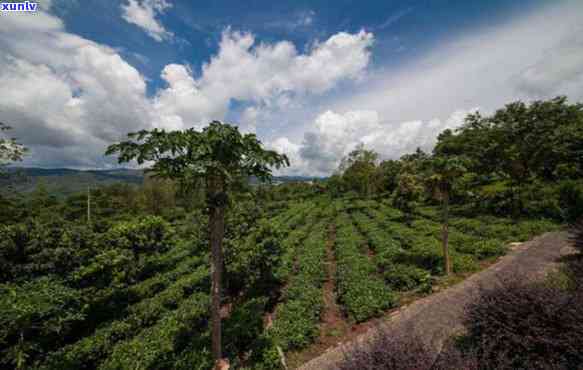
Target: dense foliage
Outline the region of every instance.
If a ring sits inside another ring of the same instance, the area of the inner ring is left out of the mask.
[[[328,184],[331,194],[341,195],[348,190],[363,194],[391,194],[394,199],[394,205],[407,213],[412,211],[421,200],[430,201],[434,198],[437,181],[452,171],[444,171],[446,160],[463,163],[449,182],[452,204],[464,204],[475,213],[491,213],[499,216],[552,218],[558,221],[572,221],[583,212],[583,186],[581,182],[583,171],[583,104],[569,104],[566,98],[560,97],[546,101],[536,101],[529,104],[515,101],[488,117],[477,113],[469,115],[462,126],[455,130],[446,130],[438,136],[436,145],[431,155],[419,149],[414,153],[405,155],[398,160],[386,160],[379,163],[378,158],[364,147],[360,147],[350,154]],[[366,179],[368,186],[360,185]]]
[[[57,198],[41,182],[33,192],[0,197],[0,369],[210,369],[213,365],[211,338],[211,242],[208,215],[213,207],[224,207],[224,255],[220,314],[223,324],[223,352],[234,369],[280,369],[289,354],[300,352],[320,340],[329,295],[337,301],[342,322],[349,328],[383,314],[402,303],[404,297],[428,295],[445,279],[443,225],[447,226],[452,273],[464,278],[506,253],[508,243],[526,240],[560,226],[583,215],[582,155],[582,107],[557,99],[546,102],[512,104],[490,116],[470,115],[460,130],[443,132],[432,154],[419,150],[400,159],[380,161],[377,154],[360,145],[344,159],[337,173],[325,181],[271,185],[252,184],[246,173],[268,178],[269,166],[276,158],[259,150],[253,137],[245,139],[231,132],[214,134],[210,147],[197,131],[169,135],[160,131],[137,133],[131,141],[110,148],[124,159],[159,160],[154,176],[147,176],[142,184],[118,184],[92,188],[85,192]],[[580,360],[569,339],[574,332],[580,339],[580,312],[572,308],[574,290],[580,289],[581,262],[569,266],[573,283],[569,292],[539,287],[511,288],[485,293],[472,309],[471,338],[486,347],[473,346],[470,355],[453,350],[441,364],[479,369],[480,361],[499,360],[502,346],[529,345],[557,355],[547,357],[560,364]],[[430,356],[416,338],[383,338],[369,354],[360,352],[345,368],[424,368]],[[505,358],[513,367],[540,361],[539,352],[524,351],[522,357]],[[223,155],[224,143],[234,141],[239,151],[219,166],[211,157]],[[527,317],[532,324],[528,341],[517,328]],[[211,194],[207,191],[220,173],[226,186]],[[196,153],[182,152],[184,142],[202,145]],[[542,331],[554,339],[539,343],[534,339]],[[251,146],[252,156],[241,155],[245,145]],[[448,207],[444,218],[445,194]]]

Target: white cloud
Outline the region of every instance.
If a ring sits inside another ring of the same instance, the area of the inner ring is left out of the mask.
[[[0,87],[2,95],[0,102],[0,112],[2,119],[14,127],[15,133],[34,152],[27,160],[27,164],[46,165],[57,162],[56,157],[63,163],[86,167],[104,162],[103,152],[107,144],[122,137],[123,133],[148,126],[153,116],[151,105],[146,96],[146,84],[142,75],[134,68],[125,62],[115,50],[66,32],[60,19],[40,11],[33,14],[20,14],[0,15],[0,33],[10,37],[0,37],[0,62],[4,66],[0,72]]]
[[[322,93],[332,88],[338,81],[348,78],[359,78],[368,64],[370,57],[369,49],[373,41],[373,35],[363,31],[356,34],[338,33],[322,43],[317,43],[305,54],[299,54],[293,44],[287,41],[283,41],[273,44],[256,44],[253,34],[225,31],[221,40],[219,52],[209,63],[204,65],[200,82],[201,89],[205,89],[214,96],[224,95],[226,91],[236,99],[261,101],[286,92],[303,93]]]
[[[105,166],[114,160],[102,158],[107,145],[124,137],[127,132],[156,127],[169,129],[200,128],[211,120],[225,118],[233,99],[249,102],[242,116],[246,131],[254,131],[257,121],[264,118],[263,111],[267,106],[290,107],[295,95],[319,94],[330,89],[341,80],[357,78],[367,66],[372,35],[363,32],[354,35],[342,33],[314,46],[305,54],[299,54],[291,43],[285,41],[274,44],[255,44],[253,35],[225,31],[217,55],[203,66],[201,75],[197,77],[187,65],[169,64],[160,73],[167,86],[151,97],[147,96],[145,78],[121,57],[118,51],[67,32],[61,20],[43,11],[32,14],[0,14],[0,87],[2,95],[0,102],[0,118],[14,127],[16,135],[33,150],[25,163],[29,165],[66,165],[85,168]],[[338,59],[340,66],[325,73],[315,82],[316,77],[308,65],[330,63],[330,58]]]
[[[414,151],[418,147],[427,150],[431,150],[435,143],[437,135],[445,129],[459,127],[468,113],[475,112],[476,108],[468,111],[455,111],[447,120],[434,119],[427,121],[412,121],[396,123],[382,122],[377,111],[349,111],[343,114],[331,111],[327,111],[319,115],[313,123],[313,127],[305,133],[301,144],[295,144],[285,137],[280,137],[270,143],[271,147],[280,150],[289,155],[293,163],[293,168],[286,172],[294,174],[300,173],[321,176],[326,176],[338,168],[341,159],[361,143],[380,154],[381,158],[397,158],[405,153]]]
[[[583,26],[581,22],[583,2],[569,0],[551,4],[503,24],[495,24],[446,40],[417,60],[397,69],[371,71],[366,81],[347,92],[328,99],[304,114],[315,118],[292,134],[282,135],[292,142],[300,144],[299,172],[314,174],[328,174],[335,169],[340,158],[348,152],[359,142],[363,142],[386,157],[395,158],[413,150],[418,146],[429,150],[433,146],[436,135],[445,128],[455,126],[463,119],[463,114],[479,106],[485,115],[514,100],[546,99],[559,95],[567,95],[572,102],[583,100]],[[280,132],[274,138],[283,137]]]
[[[401,68],[378,72],[360,89],[337,99],[329,107],[336,111],[359,110],[377,110],[381,115],[394,121],[427,120],[437,116],[443,118],[461,107],[467,108],[478,105],[490,111],[516,99],[530,100],[537,98],[549,98],[563,93],[574,99],[582,99],[583,47],[583,25],[581,21],[583,2],[567,0],[546,5],[535,12],[518,17],[502,24],[494,24],[442,41],[434,50],[429,50],[423,56]]]
[[[161,76],[169,86],[157,94],[155,105],[157,109],[163,116],[172,117],[177,125],[192,125],[223,117],[227,114],[231,100],[248,101],[261,106],[285,108],[293,104],[293,97],[311,94],[321,94],[331,89],[342,80],[357,79],[362,76],[369,62],[373,35],[362,31],[356,34],[338,33],[322,43],[315,43],[306,54],[299,54],[291,42],[283,41],[272,44],[256,44],[253,34],[226,30],[222,35],[217,55],[213,56],[210,61],[202,66],[201,76],[197,79],[189,67],[175,64],[166,66]],[[243,119],[249,119],[251,111]]]
[[[123,12],[122,16],[124,20],[141,28],[151,37],[158,42],[172,38],[173,36],[172,32],[167,31],[164,27],[155,17],[163,13],[172,6],[167,0],[128,0],[127,4],[122,4],[121,8]]]
[[[480,106],[486,113],[514,99],[545,98],[566,93],[572,100],[583,99],[583,31],[580,20],[583,3],[568,0],[514,20],[443,42],[421,58],[400,68],[369,70],[373,34],[363,31],[353,34],[341,32],[300,52],[291,42],[257,43],[255,35],[227,30],[223,33],[217,53],[196,73],[187,65],[169,64],[160,73],[167,86],[148,97],[146,93],[146,79],[115,50],[67,32],[61,20],[43,11],[32,14],[0,14],[0,119],[15,127],[15,135],[32,148],[33,154],[26,164],[84,167],[106,167],[102,154],[106,146],[131,131],[155,127],[178,129],[201,126],[213,119],[236,118],[247,132],[257,131],[273,147],[289,154],[293,166],[288,173],[327,175],[336,168],[340,159],[361,142],[389,158],[395,158],[420,146],[430,150],[437,134],[445,128],[457,126],[471,107]],[[169,3],[143,1],[138,6],[150,5],[154,16],[165,10]],[[359,81],[344,89],[337,88],[342,81]],[[234,101],[240,104],[236,113],[230,110]]]

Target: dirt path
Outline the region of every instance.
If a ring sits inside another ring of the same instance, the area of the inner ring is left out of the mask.
[[[337,303],[336,290],[336,272],[337,268],[334,250],[335,238],[335,229],[334,225],[331,225],[327,245],[327,272],[328,278],[324,285],[323,289],[325,308],[323,316],[323,323],[321,327],[321,335],[320,342],[327,343],[334,345],[338,343],[338,341],[333,339],[332,340],[328,339],[336,334],[329,331],[343,331],[349,326],[344,317],[341,308]]]
[[[452,335],[463,331],[462,323],[464,306],[473,300],[479,293],[480,287],[491,287],[502,277],[517,277],[523,280],[538,280],[545,276],[547,272],[557,266],[561,257],[575,252],[570,243],[568,232],[564,231],[545,234],[530,241],[516,246],[505,256],[489,268],[473,275],[460,283],[445,290],[416,301],[410,305],[402,307],[384,320],[379,320],[376,326],[354,340],[332,348],[299,368],[303,370],[330,370],[336,368],[335,364],[342,360],[344,354],[357,343],[367,339],[378,330],[388,333],[394,333],[400,331],[415,332],[426,341],[426,344],[436,351],[440,350],[444,341]]]
[[[351,325],[346,321],[341,308],[337,301],[336,290],[336,272],[337,268],[335,254],[334,250],[336,233],[334,225],[330,225],[326,247],[326,259],[327,279],[323,286],[323,291],[324,309],[320,326],[320,336],[315,344],[305,351],[291,354],[288,360],[290,367],[304,362],[308,359],[313,358],[328,348],[338,345],[341,341],[351,329]]]

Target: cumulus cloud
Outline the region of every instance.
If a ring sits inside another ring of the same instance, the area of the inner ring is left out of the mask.
[[[146,96],[146,84],[142,75],[119,56],[115,50],[66,32],[60,19],[41,11],[33,14],[0,14],[0,33],[10,37],[0,37],[0,61],[3,67],[0,73],[0,84],[2,91],[0,106],[1,119],[14,127],[15,134],[37,154],[28,161],[32,164],[42,164],[51,162],[49,153],[69,153],[80,166],[83,161],[88,164],[101,162],[104,148],[108,143],[121,137],[120,133],[142,127],[152,121],[153,112]]]
[[[226,116],[231,100],[249,101],[261,106],[284,108],[293,103],[293,97],[309,94],[322,94],[331,89],[342,80],[354,80],[362,76],[369,62],[373,35],[364,31],[354,34],[341,32],[320,43],[316,42],[305,54],[300,54],[291,42],[283,41],[272,44],[262,43],[257,45],[253,34],[226,30],[222,35],[218,52],[208,63],[203,64],[201,74],[197,79],[190,68],[184,65],[172,64],[165,67],[161,75],[169,87],[156,94],[155,105],[164,117],[171,117],[176,125],[188,125]],[[253,111],[249,110],[244,118],[249,120]]]
[[[127,3],[121,5],[123,19],[129,23],[133,24],[143,29],[150,37],[159,42],[173,38],[173,33],[166,30],[162,24],[155,17],[163,13],[172,6],[167,0],[128,0]]]
[[[270,143],[271,147],[287,154],[294,163],[290,173],[297,173],[324,176],[328,175],[337,169],[342,158],[352,151],[360,144],[364,144],[366,148],[374,150],[384,159],[390,158],[395,159],[406,153],[414,151],[418,147],[430,151],[435,144],[437,135],[445,129],[459,127],[468,113],[473,113],[479,109],[475,108],[467,111],[461,110],[453,112],[446,120],[434,119],[427,121],[413,121],[394,123],[381,121],[378,112],[365,110],[340,113],[329,111],[324,112],[317,117],[309,131],[305,133],[301,144],[295,144],[285,137],[280,137]]]
[[[340,33],[321,43],[317,43],[305,54],[298,53],[293,44],[285,41],[273,44],[256,44],[253,34],[224,31],[217,55],[203,65],[201,74],[197,77],[188,65],[169,64],[161,72],[161,78],[168,84],[149,98],[145,77],[122,58],[116,50],[67,32],[62,21],[42,10],[32,14],[0,14],[0,87],[3,96],[0,102],[0,119],[14,127],[15,133],[33,151],[25,163],[29,165],[53,166],[58,164],[79,167],[103,167],[113,162],[104,160],[102,155],[107,145],[124,137],[127,132],[156,127],[169,129],[198,128],[214,119],[224,119],[233,100],[248,101],[248,107],[243,113],[245,130],[252,132],[265,107],[272,105],[282,107],[289,106],[293,96],[326,92],[341,80],[358,78],[368,63],[372,35],[363,32],[356,34]],[[331,63],[331,57],[339,62],[339,68],[332,68],[321,76],[315,76],[317,65]]]
[[[339,32],[300,51],[290,42],[259,43],[253,34],[228,29],[223,32],[216,54],[198,69],[185,64],[169,64],[159,73],[166,86],[148,97],[146,79],[113,49],[67,32],[61,20],[43,10],[32,14],[0,14],[0,91],[0,119],[15,127],[15,134],[33,150],[26,164],[43,166],[106,167],[102,154],[107,145],[125,136],[126,132],[155,127],[174,129],[197,127],[213,119],[233,118],[241,122],[245,131],[258,133],[272,147],[288,154],[294,164],[288,173],[326,175],[335,170],[341,158],[361,142],[387,158],[395,158],[420,146],[430,150],[437,134],[445,128],[459,126],[465,114],[478,105],[486,113],[514,99],[546,98],[565,93],[573,100],[583,99],[583,31],[580,20],[583,2],[567,0],[494,27],[484,28],[442,42],[419,59],[397,69],[370,69],[373,34],[364,31],[353,33]],[[167,2],[133,0],[124,6],[152,7],[152,20],[169,6]],[[359,81],[347,85],[350,89],[337,89],[343,81]]]
[[[572,102],[583,100],[583,27],[580,20],[583,9],[583,2],[567,0],[551,4],[501,24],[493,24],[442,42],[423,56],[399,69],[371,71],[367,80],[349,91],[330,98],[309,113],[313,118],[304,126],[299,134],[284,136],[290,141],[298,144],[297,161],[299,170],[293,168],[288,171],[323,175],[331,173],[336,167],[340,158],[361,142],[388,158],[396,158],[419,147],[432,149],[436,135],[444,129],[461,123],[464,115],[479,106],[482,113],[487,114],[509,102],[520,99],[526,101],[550,98],[559,95],[567,95]],[[280,134],[271,139],[282,140]]]
[[[314,44],[306,54],[299,54],[291,42],[283,41],[272,44],[256,44],[253,34],[225,31],[222,36],[219,53],[203,66],[200,86],[216,96],[226,94],[225,90],[230,90],[234,98],[260,101],[285,92],[304,93],[308,92],[322,93],[332,88],[339,80],[347,78],[358,78],[369,63],[370,55],[369,49],[373,41],[373,35],[364,31],[354,34],[342,32],[334,35],[324,42]]]

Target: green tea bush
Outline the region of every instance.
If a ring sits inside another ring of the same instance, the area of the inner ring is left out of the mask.
[[[251,366],[240,369],[242,370],[278,370],[283,369],[279,352],[278,351],[276,341],[273,337],[271,331],[266,331],[254,340],[254,347],[249,357],[249,363],[254,364]]]
[[[479,259],[483,259],[500,256],[504,255],[508,249],[507,245],[499,240],[495,239],[491,239],[489,240],[481,240],[474,244],[473,249],[473,255]],[[464,251],[459,250],[463,253]]]
[[[431,287],[431,275],[428,271],[415,266],[400,264],[393,264],[384,271],[384,277],[388,285],[392,288],[399,291],[405,291],[420,288],[421,290],[425,290]]]
[[[458,252],[472,254],[475,249],[475,245],[483,239],[483,238],[478,237],[463,233],[455,231],[450,229],[448,237],[449,244],[451,248]]]
[[[474,236],[454,231],[450,231],[449,236],[449,244],[453,250],[460,253],[472,255],[480,260],[503,255],[507,250],[506,244],[498,239],[488,239],[481,237]]]
[[[276,312],[273,333],[275,340],[284,350],[302,348],[313,342],[319,333],[318,326],[323,305],[322,285],[325,279],[326,243],[326,224],[318,223],[311,231],[311,223],[304,228],[306,239],[296,239],[297,245],[291,246],[296,255],[296,259],[291,262],[290,269],[297,269],[293,275],[289,275],[289,279],[282,295],[284,303],[279,306]]]
[[[517,240],[518,241],[527,241],[533,237],[549,231],[555,231],[559,229],[560,225],[548,220],[535,220],[531,221],[524,221],[514,226],[514,231],[513,233]]]
[[[320,289],[309,289],[298,299],[294,299],[287,302],[279,308],[276,314],[276,319],[273,330],[274,335],[284,350],[303,348],[312,343],[318,337],[319,333],[317,323],[319,320],[319,315],[322,305],[318,298],[321,294]],[[318,302],[315,306],[308,302]]]
[[[360,236],[347,214],[340,214],[336,220],[336,245],[335,249],[337,261],[337,288],[340,299],[349,315],[358,322],[364,321],[369,318],[380,314],[386,309],[392,307],[395,302],[395,297],[377,273],[376,267],[362,249],[365,242]]]
[[[398,254],[402,252],[399,242],[390,237],[389,236],[386,231],[382,230],[379,225],[365,214],[361,212],[354,212],[351,216],[357,227],[359,232],[363,234],[368,244],[374,251],[374,259],[376,264],[379,269],[384,269],[387,265],[391,264],[393,260]]]
[[[100,327],[91,335],[84,337],[77,342],[66,346],[51,354],[43,368],[50,369],[58,368],[63,369],[95,368],[113,349],[117,343],[130,337],[141,329],[155,323],[161,318],[176,308],[183,305],[184,299],[188,297],[195,289],[208,290],[209,282],[208,266],[202,266],[176,281],[160,293],[150,298],[143,300],[127,309],[128,314],[126,318],[110,322]]]
[[[147,216],[138,221],[121,222],[116,225],[105,234],[105,242],[109,248],[127,249],[131,251],[136,255],[143,253],[145,254],[154,253],[162,253],[168,251],[173,244],[173,230],[169,223],[162,218],[157,216]]]
[[[113,349],[111,356],[97,368],[104,370],[109,369],[121,370],[130,368],[137,369],[154,369],[166,367],[170,365],[173,353],[178,352],[185,346],[188,336],[196,332],[208,322],[208,314],[210,302],[208,295],[201,293],[195,293],[186,300],[175,310],[166,315],[152,327],[142,330],[138,335],[131,339],[117,344]]]
[[[431,271],[433,273],[441,273],[443,270],[443,256],[440,242],[432,236],[418,237],[411,248],[405,251],[397,258],[397,262],[400,263],[412,265]]]
[[[60,281],[45,277],[34,281],[27,282],[21,285],[4,284],[0,285],[0,343],[2,343],[2,358],[0,362],[21,369],[26,368],[41,357],[48,351],[53,350],[63,343],[63,338],[69,334],[73,326],[85,318],[84,302],[80,292],[65,286]]]
[[[451,256],[453,267],[453,271],[457,273],[470,272],[474,272],[479,270],[479,265],[476,260],[475,256],[464,254],[458,254],[456,253]]]
[[[257,298],[252,298],[241,303],[234,304],[230,315],[223,323],[223,331],[222,335],[224,339],[223,352],[230,358],[236,359],[239,353],[249,353],[250,351],[263,350],[264,343],[256,342],[263,334],[264,330],[263,325],[263,317],[267,302],[267,297],[261,297]],[[233,362],[232,366],[237,367]]]
[[[71,271],[86,263],[91,257],[97,253],[98,247],[94,233],[84,226],[70,224],[59,222],[42,223],[36,220],[30,220],[26,222],[10,225],[0,225],[0,282],[19,281],[29,280],[50,274],[65,279]]]
[[[282,232],[276,229],[277,226],[266,220],[260,220],[251,230],[250,234],[245,238],[231,241],[226,249],[225,258],[227,286],[232,294],[235,295],[244,290],[252,290],[259,295],[272,290],[280,283],[276,275],[276,271],[280,270],[281,258],[283,253],[282,236]]]

